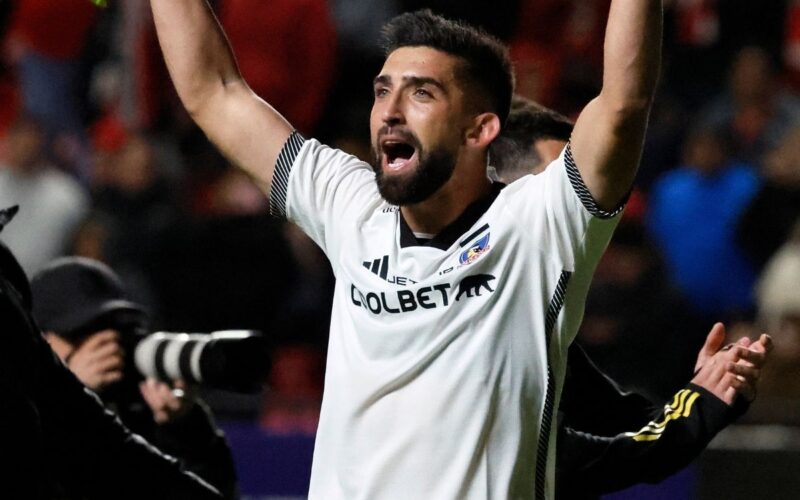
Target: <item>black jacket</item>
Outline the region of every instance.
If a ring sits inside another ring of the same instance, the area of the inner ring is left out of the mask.
[[[219,490],[227,500],[239,498],[233,457],[223,434],[216,426],[211,413],[205,403],[198,400],[187,414],[166,424],[159,425],[155,423],[152,412],[139,391],[138,382],[134,380],[129,388],[121,387],[112,395],[103,394],[99,395],[105,406],[115,412],[126,427],[158,448],[161,452],[178,459],[185,469],[195,474]]]
[[[556,484],[556,497],[573,500],[596,498],[603,494],[623,489],[639,483],[657,483],[682,470],[700,454],[717,433],[741,415],[748,408],[741,398],[731,407],[703,388],[690,383],[662,408],[658,408],[641,395],[624,392],[597,368],[577,344],[572,344],[568,354],[568,367],[559,412]]]
[[[86,498],[155,499],[184,499],[201,500],[222,498],[216,490],[192,474],[185,472],[177,461],[164,455],[122,425],[99,401],[60,361],[43,338],[30,313],[30,292],[27,278],[10,251],[0,242],[0,334],[3,340],[0,350],[0,431],[3,437],[3,445],[0,450],[4,465],[0,469],[0,480],[5,498],[53,498],[55,484],[61,484],[69,494]],[[9,211],[0,211],[0,230],[13,214]]]

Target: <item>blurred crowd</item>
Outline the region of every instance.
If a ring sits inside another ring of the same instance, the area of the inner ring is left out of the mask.
[[[98,9],[87,0],[11,0],[0,4],[0,206],[21,204],[20,215],[2,236],[30,275],[60,255],[80,255],[105,262],[121,276],[134,300],[147,306],[156,329],[199,332],[240,327],[265,331],[273,341],[273,367],[257,417],[265,428],[278,433],[314,433],[320,403],[333,279],[324,255],[299,230],[268,218],[266,197],[215,150],[182,109],[166,73],[146,0],[112,1],[107,9]],[[760,398],[748,416],[752,421],[800,424],[800,114],[800,1],[728,2],[721,0],[667,0],[665,64],[637,183],[620,227],[596,273],[579,339],[601,366],[618,380],[661,401],[690,379],[695,355],[714,321],[725,321],[731,338],[767,330],[776,340],[775,365],[764,377]],[[419,0],[211,0],[250,86],[302,132],[366,159],[369,154],[368,114],[371,104],[371,80],[381,67],[380,25],[398,13],[423,7],[482,26],[509,44],[517,72],[517,92],[573,117],[601,87],[603,29],[610,0],[510,0],[502,2]]]

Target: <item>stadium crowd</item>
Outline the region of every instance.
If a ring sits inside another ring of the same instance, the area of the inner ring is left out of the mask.
[[[78,255],[104,261],[122,277],[135,301],[146,306],[156,329],[180,331],[250,328],[267,331],[274,345],[270,390],[255,417],[272,432],[314,434],[320,404],[333,278],[323,254],[297,228],[269,219],[266,198],[244,175],[230,167],[189,118],[178,101],[164,66],[146,0],[111,1],[108,9],[97,9],[87,0],[14,0],[0,3],[0,205],[21,204],[18,220],[1,235],[31,276],[57,256]],[[606,371],[625,385],[661,402],[683,384],[712,322],[726,321],[733,339],[767,329],[775,338],[774,362],[762,380],[759,398],[745,419],[800,425],[800,136],[800,1],[726,2],[719,0],[667,0],[665,63],[638,178],[626,214],[595,275],[579,340]],[[211,1],[234,47],[243,74],[251,86],[304,133],[366,159],[369,154],[367,119],[372,100],[369,82],[381,66],[377,28],[398,12],[424,7],[480,25],[509,44],[517,72],[517,93],[571,116],[600,88],[603,31],[609,0],[517,0],[501,2],[418,0],[219,0]]]

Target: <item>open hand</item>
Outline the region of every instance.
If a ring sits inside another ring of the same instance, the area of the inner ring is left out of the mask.
[[[731,406],[738,394],[750,401],[754,400],[756,395],[756,388],[762,368],[765,364],[772,349],[772,340],[768,335],[764,334],[755,342],[745,337],[734,343],[721,348],[725,337],[725,328],[723,324],[717,322],[710,332],[703,347],[699,353],[696,365],[696,373],[691,382],[704,388]]]

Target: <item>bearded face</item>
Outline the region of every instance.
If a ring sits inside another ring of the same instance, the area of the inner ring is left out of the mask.
[[[426,200],[442,187],[452,176],[456,163],[457,152],[444,146],[428,149],[423,148],[419,140],[412,132],[400,127],[384,127],[379,131],[377,144],[373,144],[371,165],[376,175],[376,180],[380,194],[389,203],[400,206],[416,204]]]

